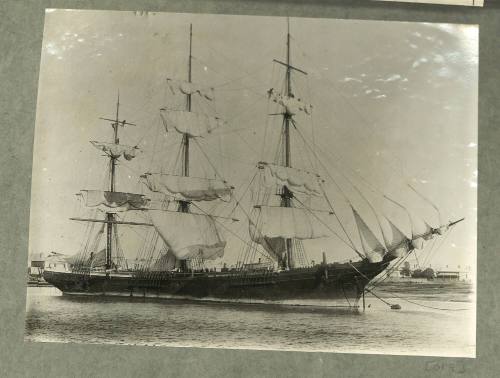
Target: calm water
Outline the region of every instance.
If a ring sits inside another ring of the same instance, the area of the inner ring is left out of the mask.
[[[380,289],[375,292],[389,302],[401,304],[402,310],[392,310],[376,298],[367,294],[366,303],[370,306],[364,313],[321,307],[330,305],[327,300],[304,303],[315,306],[288,306],[206,303],[190,301],[89,297],[66,297],[53,287],[28,287],[26,333],[26,341],[129,344],[140,345],[239,348],[347,352],[437,355],[473,357],[475,353],[475,313],[470,286],[460,285],[445,287],[394,284]],[[446,311],[428,308],[419,305],[456,310]],[[410,300],[418,304],[410,303],[394,295]]]

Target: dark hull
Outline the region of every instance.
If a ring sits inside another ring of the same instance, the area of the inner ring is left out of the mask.
[[[278,272],[263,271],[245,272],[176,273],[172,272],[133,272],[111,273],[107,276],[103,273],[86,273],[44,271],[45,280],[60,289],[64,294],[83,295],[110,295],[198,299],[207,300],[232,300],[256,302],[279,302],[298,299],[320,299],[339,300],[346,306],[356,306],[363,293],[365,285],[374,277],[387,268],[389,261],[374,263],[362,261],[346,264],[331,264]]]

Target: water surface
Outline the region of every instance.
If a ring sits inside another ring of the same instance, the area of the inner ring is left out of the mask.
[[[392,310],[384,303],[367,293],[365,313],[324,307],[329,305],[328,301],[309,301],[294,303],[307,306],[281,306],[257,304],[215,303],[159,299],[84,297],[62,296],[58,290],[52,287],[28,287],[27,303],[26,340],[83,343],[99,343],[166,346],[207,347],[346,352],[433,355],[475,357],[475,307],[469,285],[409,285],[392,284],[376,289],[376,293],[390,303],[401,304],[402,310]]]

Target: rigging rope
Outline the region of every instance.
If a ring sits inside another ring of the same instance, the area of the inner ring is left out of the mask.
[[[426,305],[412,301],[396,294],[392,292],[387,292],[394,296],[405,301],[416,305],[419,306],[432,309],[444,311],[466,311],[470,309],[464,308],[455,309],[445,308],[441,308],[433,306]]]
[[[265,127],[263,140],[261,154],[260,156],[264,157],[265,147],[266,146],[267,134],[269,126],[269,121],[270,117],[266,115],[265,120]],[[272,67],[274,67],[272,69],[270,81],[272,84],[275,73],[275,66],[273,63]],[[267,101],[266,106],[266,114],[269,114],[269,109],[271,105],[271,101]]]
[[[437,239],[433,239],[433,242],[423,261],[423,266],[426,266],[430,256],[433,251],[435,246],[438,239],[436,238]]]
[[[315,217],[326,227],[346,245],[355,252],[363,259],[366,257],[363,255],[347,242],[337,233],[332,229],[311,210],[304,205],[298,198],[294,197],[294,199],[298,202]]]
[[[218,223],[225,229],[229,232],[236,237],[245,244],[251,247],[252,249],[252,245],[247,242],[234,232],[231,230],[221,222],[202,209],[195,203],[193,201],[192,205],[197,208],[201,211],[206,215],[210,217],[216,222]],[[258,252],[262,254],[260,251]],[[264,255],[263,255],[263,256],[267,257]]]
[[[346,97],[342,93],[337,90],[336,86],[330,78],[324,76],[324,80],[321,81],[321,83],[329,83],[331,88],[344,100],[359,117],[361,120],[368,128],[373,136],[378,130],[372,126],[377,123],[380,119],[375,122],[370,123]],[[402,165],[400,164],[396,166],[395,162],[399,162],[401,159],[395,159],[389,160],[385,159],[402,174],[401,176],[406,178],[406,180],[410,182],[410,179],[404,172]],[[296,42],[298,49],[302,52],[303,56],[310,58],[308,54],[301,48],[296,40],[292,38]],[[312,65],[316,70],[321,71],[317,66]],[[432,206],[434,204],[427,199],[427,200]],[[411,187],[410,183],[408,182],[407,181],[407,185]],[[436,207],[436,209],[440,215],[439,210]],[[417,192],[420,196],[422,194]]]
[[[336,212],[334,209],[334,208],[326,194],[325,190],[324,189],[320,182],[320,187],[323,193],[323,195],[329,206],[330,206],[331,210],[335,216],[345,234],[352,246],[352,248],[354,248],[355,250],[356,247],[354,243],[348,233]]]
[[[227,216],[228,218],[231,217],[241,201],[242,201],[248,190],[251,186],[258,172],[255,172],[255,173],[251,179],[250,179],[249,183],[246,187],[243,193],[240,197],[240,199],[235,201],[235,205],[234,207]]]
[[[380,234],[383,235],[382,227],[378,218],[377,212],[371,203],[366,197],[348,177],[341,172],[342,175],[368,205],[377,220],[378,231],[380,231]],[[377,240],[384,248],[387,252],[387,248],[385,245],[385,241],[383,242],[381,241],[374,235]],[[300,132],[296,126],[295,128],[306,144],[305,138],[301,132]],[[349,204],[351,204],[351,200],[350,202],[348,198],[344,193],[344,197],[345,197]],[[327,169],[318,158],[317,159],[323,166],[326,171]],[[328,176],[333,180],[332,176],[327,171]],[[321,153],[322,151],[320,148],[316,146],[316,147]],[[340,191],[340,185],[336,184]],[[294,127],[295,125],[295,121],[293,121]],[[315,153],[314,149],[313,151],[314,155]]]
[[[223,176],[219,174],[219,173],[216,168],[211,161],[208,156],[202,148],[200,144],[196,138],[194,138],[194,140],[196,144],[202,153],[205,157],[207,161],[214,171],[217,176],[224,182],[225,182],[225,180]]]
[[[219,91],[224,90],[220,88],[237,81],[239,81],[252,76],[259,71],[263,70],[268,64],[269,66],[269,62],[265,63],[249,73],[243,76],[238,77],[219,84],[212,86]],[[265,87],[267,83],[263,83],[262,87]]]

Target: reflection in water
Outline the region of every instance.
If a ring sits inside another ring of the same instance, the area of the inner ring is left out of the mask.
[[[473,356],[475,352],[475,316],[474,305],[470,298],[470,288],[460,285],[448,287],[430,286],[426,290],[406,288],[404,295],[395,287],[385,288],[413,301],[430,306],[459,311],[444,311],[427,308],[394,297],[389,300],[401,304],[402,309],[395,312],[371,296],[367,296],[368,309],[364,313],[345,309],[322,307],[329,305],[328,301],[307,302],[310,306],[280,306],[274,305],[200,302],[192,301],[119,297],[65,297],[56,288],[28,288],[26,338],[30,341],[42,341],[129,344],[140,345],[209,347],[379,353],[439,355],[456,356]],[[382,288],[377,293],[385,298],[390,298],[390,294]]]

